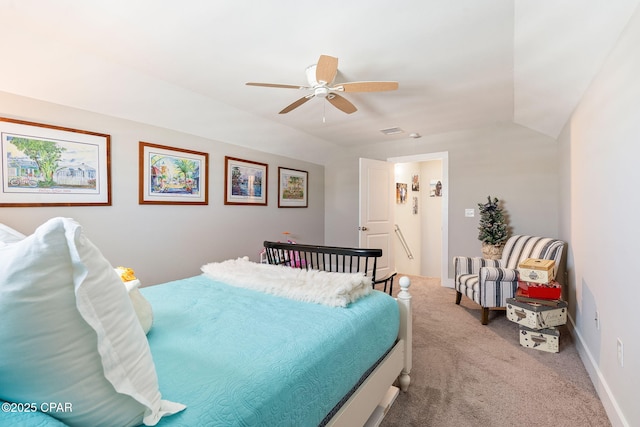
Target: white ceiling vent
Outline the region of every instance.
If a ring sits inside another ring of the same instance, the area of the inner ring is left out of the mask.
[[[390,128],[382,129],[379,131],[386,135],[392,135],[402,133],[404,132],[404,130],[398,127],[394,127]]]

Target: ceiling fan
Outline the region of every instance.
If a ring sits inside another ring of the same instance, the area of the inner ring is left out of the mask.
[[[302,105],[314,97],[323,98],[327,100],[334,106],[340,110],[348,114],[354,113],[357,109],[351,102],[336,92],[368,92],[389,91],[398,89],[398,82],[392,81],[373,81],[349,82],[332,85],[337,74],[338,62],[338,58],[325,55],[321,55],[317,63],[306,68],[306,74],[309,86],[305,86],[282,84],[249,82],[245,85],[254,86],[291,89],[304,89],[312,92],[289,105],[279,112],[279,114],[285,114]]]

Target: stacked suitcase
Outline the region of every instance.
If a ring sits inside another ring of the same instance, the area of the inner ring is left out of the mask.
[[[561,287],[555,280],[556,267],[554,260],[542,260],[528,258],[520,264],[518,269],[519,279],[518,289],[515,298],[507,298],[507,318],[519,325],[519,332],[520,342],[522,346],[548,352],[555,353],[559,352],[559,339],[560,333],[556,327],[565,324],[567,320],[567,303],[561,300]]]

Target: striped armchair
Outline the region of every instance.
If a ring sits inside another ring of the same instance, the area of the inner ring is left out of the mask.
[[[518,235],[514,235],[507,240],[503,251],[502,258],[498,260],[491,260],[478,257],[466,257],[460,256],[454,257],[456,304],[460,304],[463,293],[482,307],[481,322],[485,326],[488,322],[489,308],[506,308],[506,298],[514,298],[517,287],[517,268],[520,262],[527,258],[532,258],[554,260],[559,266],[563,255],[564,242],[549,238]]]

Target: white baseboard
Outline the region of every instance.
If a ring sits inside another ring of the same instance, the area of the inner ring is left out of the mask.
[[[446,278],[443,280],[441,280],[441,285],[442,287],[453,288],[451,289],[455,288],[454,279],[452,278]]]
[[[567,325],[574,340],[579,355],[602,402],[608,417],[611,422],[613,427],[630,427],[615,398],[596,362],[592,354],[587,347],[580,332],[575,326],[574,318],[568,316],[569,321]]]

